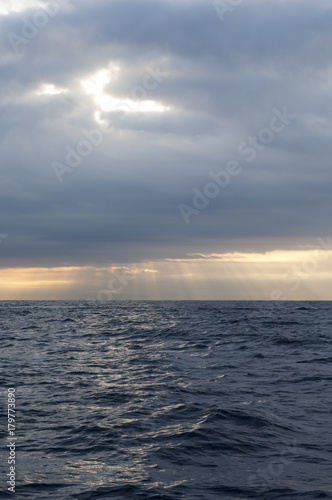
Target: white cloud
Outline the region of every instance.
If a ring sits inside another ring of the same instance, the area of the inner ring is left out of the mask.
[[[99,117],[100,112],[124,111],[130,113],[157,113],[164,112],[170,109],[170,107],[165,106],[153,100],[137,100],[130,98],[125,98],[117,97],[106,92],[105,87],[113,80],[120,76],[120,68],[117,66],[112,66],[108,69],[103,69],[80,82],[86,94],[92,96],[97,107],[97,121],[100,121]]]
[[[2,0],[0,7],[0,16],[6,16],[12,13],[22,12],[28,9],[35,8],[39,8],[43,6],[44,2],[37,0]]]
[[[40,86],[40,87],[36,92],[37,95],[57,95],[62,94],[68,92],[68,89],[58,87],[52,84],[44,84]]]

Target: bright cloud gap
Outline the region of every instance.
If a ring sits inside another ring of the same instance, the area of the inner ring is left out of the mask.
[[[101,70],[89,78],[81,81],[82,88],[83,88],[87,95],[91,95],[98,109],[97,113],[103,112],[122,111],[130,113],[161,113],[169,110],[170,108],[159,103],[153,100],[137,100],[130,98],[118,98],[105,92],[105,86],[115,79],[120,70],[118,66],[113,66],[108,70]]]

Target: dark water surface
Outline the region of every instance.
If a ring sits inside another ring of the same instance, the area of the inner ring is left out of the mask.
[[[46,301],[42,302],[0,302],[1,362],[1,498],[44,499],[166,499],[242,500],[247,499],[332,499],[332,302],[117,302],[99,303]],[[16,388],[16,461],[17,477],[15,494],[7,492],[7,387]]]

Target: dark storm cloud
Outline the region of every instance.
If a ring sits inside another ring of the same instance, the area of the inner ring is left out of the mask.
[[[330,229],[331,143],[331,65],[330,58],[332,11],[329,1],[255,1],[241,4],[220,21],[211,1],[69,1],[15,53],[7,36],[9,32],[21,35],[26,18],[31,21],[38,7],[1,17],[0,112],[2,182],[0,188],[1,232],[10,234],[1,247],[1,265],[77,264],[180,256],[189,250],[223,249],[238,238],[304,238],[328,233]],[[65,173],[60,184],[52,168],[52,161],[65,164],[66,146],[75,149],[84,138],[82,131],[99,127],[93,116],[97,108],[92,96],[84,92],[80,82],[112,64],[120,69],[104,90],[117,99],[131,99],[151,68],[162,73],[162,79],[141,99],[155,101],[170,109],[162,113],[101,112],[102,117],[113,123],[114,128],[71,173]],[[193,187],[202,191],[211,171],[218,172],[232,158],[241,164],[242,172],[186,226],[177,207],[181,202],[192,207]],[[297,117],[250,162],[238,150],[239,144],[269,125],[274,110],[285,108]],[[37,93],[45,83],[68,90],[56,96]]]

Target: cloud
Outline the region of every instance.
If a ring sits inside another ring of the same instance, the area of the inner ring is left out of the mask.
[[[6,2],[0,13],[1,40],[0,85],[0,142],[2,151],[0,197],[0,231],[9,235],[0,248],[1,267],[44,266],[107,266],[111,263],[122,265],[158,259],[186,259],[188,253],[209,255],[223,253],[274,251],[277,240],[278,249],[299,249],[302,244],[330,233],[331,152],[330,98],[332,69],[329,56],[332,10],[330,2],[254,0],[240,4],[220,22],[212,2],[203,1],[143,0],[81,1],[61,2],[45,24],[29,32],[38,12],[47,12],[47,2]],[[221,170],[232,158],[241,164],[242,172],[186,226],[178,209],[180,202],[191,206],[194,189],[203,190],[211,172]],[[239,145],[269,125],[274,110],[286,107],[297,118],[259,152],[251,164],[239,152]],[[108,126],[101,144],[89,146],[91,150],[74,169],[65,162],[68,151],[83,151],[84,134]],[[67,168],[60,182],[52,167],[55,161]],[[22,37],[30,33],[16,52],[10,32]]]

